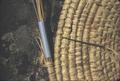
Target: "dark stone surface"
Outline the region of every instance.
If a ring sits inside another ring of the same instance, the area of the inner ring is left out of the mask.
[[[48,81],[48,76],[46,68],[42,68],[40,64],[38,68],[38,52],[37,54],[38,49],[36,45],[36,43],[33,36],[34,31],[37,27],[36,23],[36,19],[34,11],[32,5],[31,0],[0,0],[0,81],[30,81],[31,76],[35,76],[36,77],[36,81]]]

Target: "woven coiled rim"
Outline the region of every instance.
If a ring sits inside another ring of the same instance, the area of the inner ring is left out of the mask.
[[[51,81],[115,81],[120,78],[120,41],[120,32],[119,34],[120,30],[119,24],[120,26],[120,2],[117,0],[65,0],[64,3],[59,20],[55,39],[54,52],[54,63],[50,64],[48,61],[48,69]],[[111,51],[106,48],[109,48],[113,51]]]

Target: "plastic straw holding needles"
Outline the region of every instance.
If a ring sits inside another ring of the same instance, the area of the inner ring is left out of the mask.
[[[40,42],[42,46],[43,47],[38,47],[43,49],[43,51],[45,58],[46,63],[45,63],[48,68],[49,76],[50,81],[56,81],[55,73],[54,66],[52,58],[52,56],[49,44],[46,32],[45,28],[44,19],[44,13],[42,0],[33,0],[33,3],[36,14],[38,20],[38,24],[40,33]]]

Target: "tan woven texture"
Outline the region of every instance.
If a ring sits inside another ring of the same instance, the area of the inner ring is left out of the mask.
[[[54,62],[49,70],[51,81],[115,81],[120,78],[120,15],[120,1],[118,0],[65,0],[64,3],[59,20],[55,39],[54,52]]]

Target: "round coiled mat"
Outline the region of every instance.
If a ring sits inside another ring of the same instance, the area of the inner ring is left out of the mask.
[[[120,78],[120,1],[118,0],[65,0],[64,3],[59,20],[55,38],[54,51],[54,63],[52,64],[48,62],[48,64],[51,68],[48,67],[49,74],[51,79],[51,81],[115,81]]]

